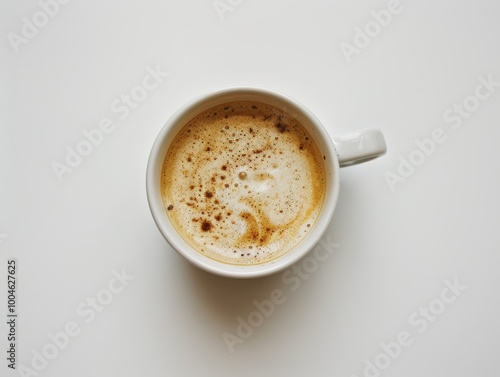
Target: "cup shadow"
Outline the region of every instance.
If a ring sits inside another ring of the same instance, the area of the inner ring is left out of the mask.
[[[186,271],[188,275],[187,278],[191,283],[193,290],[197,296],[199,306],[203,310],[206,317],[213,321],[216,327],[230,330],[235,327],[237,317],[241,316],[246,317],[250,311],[255,310],[253,306],[253,301],[268,299],[271,292],[276,289],[282,289],[283,285],[282,278],[282,273],[277,273],[271,276],[251,279],[236,279],[223,277],[209,273],[187,263]]]

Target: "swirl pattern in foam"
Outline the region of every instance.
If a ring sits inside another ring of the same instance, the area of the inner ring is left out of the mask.
[[[291,116],[275,107],[257,102],[231,102],[210,109],[195,117],[182,128],[168,149],[163,165],[161,181],[163,202],[171,222],[184,239],[199,252],[224,263],[249,265],[267,262],[286,253],[305,237],[312,227],[321,210],[326,183],[323,158],[313,139],[303,126]]]

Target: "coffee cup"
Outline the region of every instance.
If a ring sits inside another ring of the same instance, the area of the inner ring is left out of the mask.
[[[297,101],[275,91],[259,88],[238,87],[221,90],[204,95],[189,102],[172,115],[161,130],[152,147],[147,166],[146,187],[149,206],[156,225],[171,247],[195,266],[214,274],[234,278],[252,278],[266,276],[286,269],[312,250],[325,231],[333,216],[340,189],[339,170],[343,167],[365,162],[385,154],[386,144],[380,129],[368,128],[331,137],[319,120],[304,106]]]

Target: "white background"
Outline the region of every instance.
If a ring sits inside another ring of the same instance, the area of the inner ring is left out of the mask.
[[[374,18],[369,12],[386,9],[388,1],[236,1],[220,18],[211,0],[171,1],[72,1],[65,5],[16,52],[7,33],[21,34],[24,16],[30,21],[41,8],[37,1],[3,1],[0,6],[0,191],[0,376],[19,375],[7,367],[7,259],[18,258],[17,367],[24,365],[42,376],[350,376],[379,375],[366,370],[367,363],[385,360],[381,343],[394,342],[401,331],[410,334],[412,341],[379,372],[383,376],[499,376],[500,339],[499,267],[500,219],[498,141],[500,137],[500,87],[455,129],[442,118],[447,110],[474,94],[480,76],[500,82],[500,4],[494,0],[402,1],[389,24],[348,62],[340,47],[342,41],[353,45],[355,33]],[[185,102],[208,91],[238,85],[260,86],[286,93],[311,109],[333,135],[368,126],[379,126],[387,137],[388,154],[380,159],[342,170],[340,199],[325,239],[341,246],[294,290],[281,274],[256,280],[232,280],[210,275],[191,266],[168,246],[152,220],[146,200],[145,173],[148,155],[155,137],[170,115]],[[65,161],[67,145],[74,149],[84,137],[82,131],[96,128],[104,117],[111,119],[116,128],[59,183],[51,164]],[[255,309],[254,302],[268,299],[275,288],[285,293],[286,300],[231,353],[222,336],[225,332],[236,334],[238,316],[246,319]],[[411,175],[391,188],[383,174],[398,173],[399,162],[416,150],[415,139],[427,139],[438,126],[448,137]],[[148,66],[170,73],[125,120],[111,110],[111,103],[141,83]],[[135,277],[90,323],[76,309],[106,289],[116,270]],[[409,319],[432,302],[437,309],[446,280],[468,287],[423,331]],[[33,370],[33,354],[51,348],[49,334],[59,333],[72,321],[81,331],[39,371]]]

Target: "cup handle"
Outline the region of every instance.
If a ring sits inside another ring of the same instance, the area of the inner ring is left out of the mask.
[[[367,128],[336,136],[332,138],[338,156],[340,167],[349,166],[368,161],[376,158],[385,154],[387,150],[385,139],[381,131],[375,128]]]

